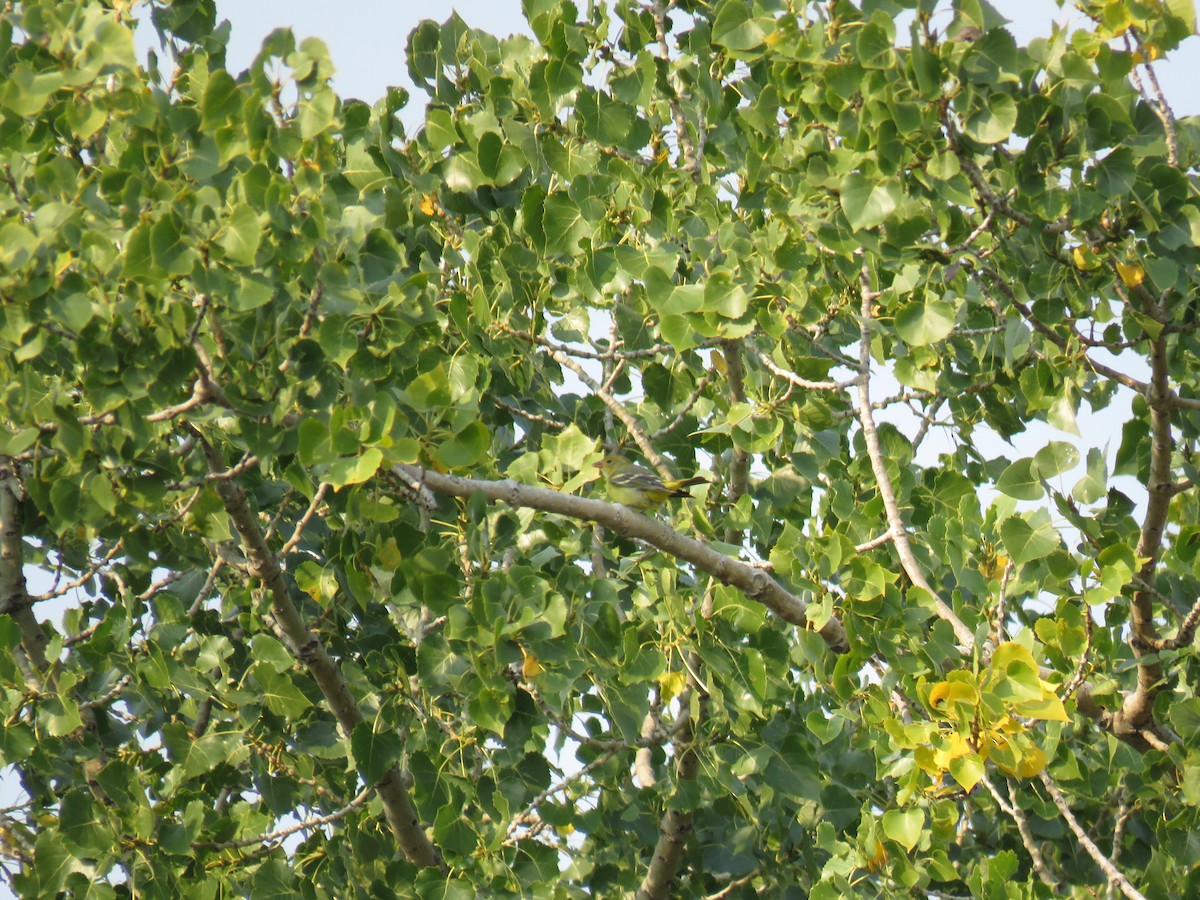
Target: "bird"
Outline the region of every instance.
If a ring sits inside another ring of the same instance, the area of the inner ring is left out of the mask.
[[[606,478],[608,496],[614,501],[634,509],[643,511],[656,509],[669,497],[690,497],[686,488],[707,482],[707,478],[701,477],[664,481],[653,472],[632,462],[624,456],[614,453],[605,456],[594,465]]]

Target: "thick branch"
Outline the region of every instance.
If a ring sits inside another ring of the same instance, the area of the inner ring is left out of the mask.
[[[637,900],[662,900],[673,895],[671,890],[680,867],[684,850],[693,827],[693,810],[670,806],[663,815],[659,827],[659,838],[645,876],[636,895]],[[693,745],[694,729],[690,714],[690,703],[681,701],[680,721],[678,725],[679,735],[676,746],[681,748],[676,770],[676,780],[694,781],[699,771],[699,754]]]
[[[40,680],[47,667],[45,652],[47,641],[45,633],[32,612],[32,599],[28,593],[24,573],[23,535],[20,518],[20,502],[24,492],[14,461],[7,457],[0,457],[0,612],[9,614],[17,625],[22,637],[21,644],[16,653],[16,660],[25,678],[33,686],[40,686]]]
[[[278,635],[294,656],[306,666],[320,688],[345,735],[349,737],[363,718],[343,677],[316,634],[310,631],[289,595],[288,587],[277,557],[268,545],[243,490],[231,478],[218,477],[213,483],[241,539],[251,574],[263,583],[270,596],[272,613]],[[420,825],[398,767],[393,765],[375,786],[381,798],[389,824],[405,856],[416,865],[435,866],[440,864],[439,854]],[[213,475],[223,475],[226,470],[221,454],[197,433]]]
[[[813,627],[806,614],[806,604],[784,588],[767,573],[717,552],[704,543],[678,533],[665,523],[639,514],[624,506],[519,483],[511,480],[492,481],[463,478],[407,465],[397,465],[394,470],[403,478],[439,494],[467,498],[479,493],[492,502],[504,502],[511,506],[531,508],[596,522],[626,537],[635,538],[688,562],[725,584],[738,588],[749,598],[762,604],[790,623],[806,628]],[[838,653],[847,652],[849,645],[845,630],[835,617],[818,630],[828,646]]]
[[[1165,337],[1161,335],[1150,342],[1151,380],[1147,400],[1150,406],[1151,446],[1150,472],[1147,487],[1148,501],[1136,551],[1137,558],[1144,561],[1138,573],[1140,584],[1147,586],[1153,585],[1174,488],[1171,467],[1172,441],[1167,351]],[[1139,658],[1136,689],[1126,696],[1121,711],[1114,719],[1114,728],[1141,729],[1152,719],[1154,702],[1162,677],[1162,666],[1154,652],[1161,642],[1154,620],[1153,592],[1141,586],[1134,594],[1131,609],[1130,645]],[[1140,659],[1152,654],[1150,661]]]

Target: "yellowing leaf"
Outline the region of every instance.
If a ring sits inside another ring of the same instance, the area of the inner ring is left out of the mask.
[[[1145,63],[1147,60],[1152,61],[1159,59],[1162,55],[1161,47],[1153,43],[1145,43],[1145,53],[1136,50],[1132,55],[1133,63],[1136,65]]]
[[[1128,264],[1118,262],[1115,267],[1119,276],[1124,284],[1128,287],[1135,287],[1139,285],[1143,282],[1145,276],[1145,272],[1142,266],[1136,263]]]
[[[886,866],[888,859],[888,853],[883,843],[877,840],[874,843],[874,848],[866,863],[868,869],[874,871],[880,871]]]
[[[1022,702],[1013,706],[1014,712],[1018,715],[1028,718],[1064,722],[1069,721],[1065,708],[1061,700],[1051,692],[1047,691],[1041,699]]]
[[[1046,754],[1040,747],[1034,746],[1027,754],[1022,757],[1017,767],[1017,776],[1021,778],[1031,778],[1041,773],[1046,767],[1048,760]]]
[[[933,757],[935,763],[940,770],[944,771],[950,768],[953,761],[963,756],[973,753],[973,750],[961,733],[953,732],[944,743],[942,747],[936,750]]]
[[[1087,271],[1095,269],[1100,265],[1100,261],[1096,254],[1086,245],[1081,245],[1074,248],[1072,252],[1072,259],[1076,267],[1082,271]]]
[[[682,671],[676,670],[662,673],[657,679],[660,689],[662,701],[666,703],[680,694],[686,683],[686,676]]]
[[[435,194],[423,194],[418,203],[418,208],[421,213],[428,216],[432,216],[438,214],[439,206]]]
[[[985,773],[985,767],[982,757],[975,753],[968,753],[951,761],[950,770],[953,777],[969,794],[983,778]]]
[[[523,677],[527,680],[531,679],[544,672],[545,670],[534,654],[526,650],[522,649],[523,654],[522,673]]]
[[[1004,555],[997,555],[990,558],[985,558],[983,562],[979,565],[979,571],[987,580],[1000,580],[1003,576],[1005,570],[1009,563],[1009,558]]]
[[[999,645],[993,654],[991,662],[991,670],[996,671],[1010,668],[1015,665],[1026,670],[1037,671],[1037,663],[1031,651],[1022,644],[1012,641],[1008,641]]]

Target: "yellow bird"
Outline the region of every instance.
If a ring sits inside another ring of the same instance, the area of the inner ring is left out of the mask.
[[[614,501],[637,510],[654,510],[670,497],[687,497],[691,495],[684,488],[707,482],[707,478],[695,477],[679,480],[663,481],[653,472],[635,464],[619,454],[608,454],[594,465],[606,477],[608,497]]]

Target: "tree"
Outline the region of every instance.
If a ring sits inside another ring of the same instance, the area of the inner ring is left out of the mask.
[[[1200,126],[1174,116],[1152,67],[1196,28],[1189,1],[1080,0],[1091,26],[1018,46],[987,0],[797,4],[781,0],[525,2],[535,37],[494,38],[453,17],[420,25],[408,39],[408,72],[431,96],[420,131],[404,133],[399,88],[372,105],[335,96],[325,46],[277,30],[246,72],[229,72],[212,1],[28,0],[0,10],[0,365],[4,366],[0,560],[0,757],[22,797],[2,813],[6,880],[20,896],[884,896],[1196,895],[1200,719],[1194,637],[1200,618],[1195,450],[1199,426]],[[620,446],[668,478],[703,473],[709,481],[650,518],[605,500],[591,463]],[[1111,415],[1116,452],[1071,439],[1081,408]],[[139,65],[131,35],[154,26],[164,58]],[[1025,457],[1006,442],[1030,429],[1048,436]],[[58,626],[44,612],[55,598],[73,598]]]

